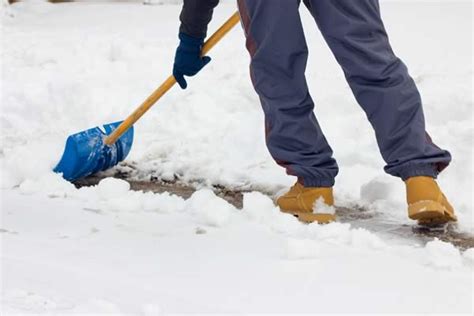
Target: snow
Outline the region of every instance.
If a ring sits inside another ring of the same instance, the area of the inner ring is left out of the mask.
[[[334,206],[327,205],[324,200],[324,198],[320,197],[314,203],[313,208],[312,206],[313,212],[313,213],[318,214],[335,214],[336,212],[336,210]]]
[[[458,249],[451,244],[435,239],[434,241],[429,242],[426,246],[426,250],[428,253],[428,264],[436,267],[454,269],[459,268],[462,264],[462,258],[460,253]]]
[[[463,258],[470,264],[474,266],[474,248],[471,248],[463,252]]]
[[[202,224],[217,227],[223,227],[230,222],[233,213],[237,211],[233,206],[229,204],[224,200],[216,196],[212,190],[208,189],[204,189],[194,193],[186,202],[185,207],[195,218],[197,222],[201,222]]]
[[[295,181],[272,161],[264,145],[263,115],[248,76],[248,59],[241,28],[236,28],[210,54],[214,61],[198,76],[189,80],[189,90],[172,89],[137,125],[134,146],[128,160],[136,164],[135,179],[159,178],[199,184],[200,188],[187,200],[168,193],[157,194],[132,191],[126,181],[107,178],[94,187],[78,189],[51,171],[61,155],[67,134],[123,118],[169,75],[177,39],[179,5],[148,6],[137,3],[69,3],[53,5],[39,0],[13,4],[2,13],[0,144],[1,176],[1,313],[97,313],[153,315],[172,312],[367,313],[371,312],[472,313],[472,290],[473,248],[463,252],[437,239],[425,245],[403,243],[344,223],[302,225],[293,216],[280,213],[268,196],[254,190],[275,194]],[[458,212],[460,230],[472,232],[472,126],[472,3],[464,1],[382,1],[382,10],[393,46],[408,66],[422,93],[429,132],[436,142],[453,153],[453,164],[440,176],[439,183]],[[334,190],[338,206],[360,205],[383,215],[381,219],[401,225],[411,224],[406,215],[404,184],[400,180],[384,175],[373,132],[352,96],[342,74],[306,11],[301,9],[311,54],[307,74],[319,120],[342,168]],[[210,191],[212,183],[252,191],[244,194],[243,209],[239,210]],[[213,30],[236,9],[234,4],[221,4],[209,29]]]
[[[105,178],[99,182],[98,187],[99,194],[102,199],[110,199],[119,198],[127,193],[130,189],[130,185],[127,181],[119,179],[109,178]]]
[[[236,312],[241,311],[264,312],[334,312],[380,312],[389,310],[393,312],[465,312],[470,310],[470,301],[472,263],[460,262],[460,253],[450,245],[435,241],[424,247],[390,245],[366,230],[352,229],[349,224],[302,225],[291,216],[279,212],[270,204],[250,193],[254,200],[241,211],[245,215],[231,214],[232,220],[215,225],[203,223],[203,219],[187,201],[181,200],[183,208],[169,213],[141,210],[122,211],[87,208],[80,198],[45,199],[41,193],[20,196],[7,190],[3,195],[10,205],[3,215],[2,252],[3,293],[2,305],[6,313],[23,312],[106,312],[139,314],[151,306],[164,312]],[[265,222],[245,212],[258,205],[268,214]],[[233,210],[221,200],[222,211]],[[209,196],[209,191],[203,189],[198,195]],[[94,188],[89,190],[88,197],[92,201]],[[146,199],[147,193],[139,193],[140,199]],[[334,305],[343,297],[344,305]],[[449,295],[439,289],[449,289]]]
[[[368,203],[372,203],[379,200],[386,200],[393,196],[396,191],[396,188],[393,182],[389,181],[387,177],[377,177],[366,183],[361,186],[360,193],[360,198]]]

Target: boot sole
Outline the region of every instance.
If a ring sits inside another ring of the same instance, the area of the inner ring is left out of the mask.
[[[302,222],[307,223],[311,223],[316,222],[319,224],[327,224],[335,221],[336,219],[335,215],[333,214],[316,213],[302,212],[294,212],[292,211],[280,210],[284,213],[291,214],[295,216]]]
[[[414,203],[408,206],[409,219],[417,220],[420,225],[430,225],[428,226],[437,225],[441,225],[447,223],[451,221],[457,221],[457,219],[454,215],[449,213],[445,207],[441,204],[435,201],[419,201],[421,202]]]

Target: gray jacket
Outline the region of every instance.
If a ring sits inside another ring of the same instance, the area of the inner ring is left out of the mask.
[[[181,24],[180,28],[180,32],[184,33],[190,36],[197,38],[205,38],[207,34],[207,27],[212,18],[213,10],[218,4],[220,0],[183,0],[183,7],[180,16]]]

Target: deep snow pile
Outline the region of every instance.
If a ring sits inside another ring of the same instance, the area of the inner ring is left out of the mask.
[[[51,4],[32,2],[15,4],[2,16],[1,149],[2,221],[0,231],[2,242],[2,307],[5,312],[89,312],[142,313],[198,311],[309,312],[366,312],[370,311],[467,312],[471,310],[473,250],[462,253],[449,244],[436,240],[424,246],[400,244],[346,224],[300,225],[293,217],[279,213],[269,198],[254,192],[246,195],[242,212],[204,188],[187,200],[172,195],[132,192],[122,180],[105,179],[97,187],[77,189],[50,171],[60,157],[67,134],[123,118],[170,73],[178,26],[179,5],[145,6],[138,4]],[[241,29],[237,28],[210,54],[214,60],[198,77],[191,79],[188,90],[173,89],[136,126],[136,138],[129,161],[135,161],[140,172],[135,177],[179,178],[183,181],[201,181],[201,186],[216,184],[274,192],[294,182],[271,159],[264,146],[263,115],[248,76],[248,58]],[[469,2],[390,2],[381,5],[394,48],[408,65],[423,95],[429,132],[438,144],[451,150],[455,160],[439,180],[458,212],[462,230],[472,230],[472,41],[470,32],[472,14]],[[316,102],[316,111],[341,167],[335,190],[339,205],[357,202],[384,214],[384,219],[401,225],[407,223],[402,182],[382,174],[383,162],[376,148],[375,138],[364,115],[352,97],[341,72],[306,12],[302,11],[311,54],[307,74],[310,87]],[[214,30],[236,7],[226,4],[218,8],[209,30]]]

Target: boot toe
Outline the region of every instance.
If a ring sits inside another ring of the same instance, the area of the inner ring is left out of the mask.
[[[457,219],[453,212],[451,212],[444,206],[438,202],[434,201],[422,201],[409,205],[409,219],[417,220],[420,225],[429,226],[433,226],[445,224],[451,221],[457,221]]]

